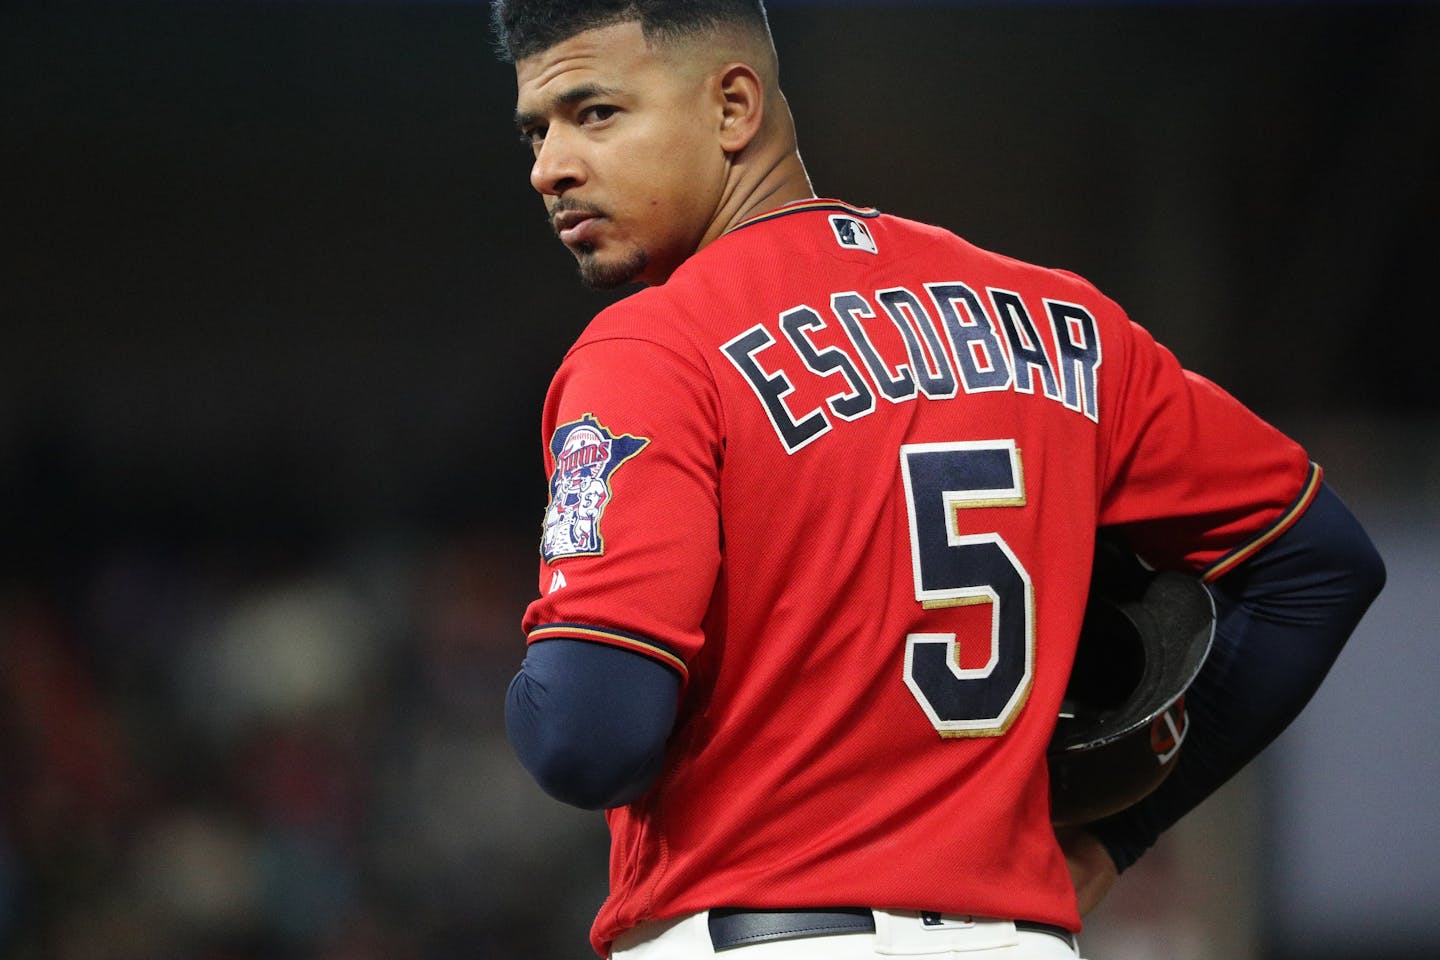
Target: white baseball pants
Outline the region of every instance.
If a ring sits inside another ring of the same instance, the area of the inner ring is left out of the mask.
[[[813,936],[734,947],[716,954],[711,942],[707,911],[673,919],[644,924],[623,934],[613,945],[611,960],[700,960],[713,957],[722,960],[952,960],[1077,960],[1079,954],[1064,940],[1048,933],[1016,929],[1014,922],[961,918],[945,916],[942,924],[924,923],[917,912],[874,910],[876,931]]]

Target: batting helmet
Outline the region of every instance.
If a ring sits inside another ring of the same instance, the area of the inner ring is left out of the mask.
[[[1173,769],[1189,725],[1183,697],[1202,666],[1213,639],[1215,612],[1212,597],[1197,578],[1174,572],[1152,572],[1143,567],[1129,550],[1104,540],[1097,548],[1091,591],[1073,667],[1057,726],[1048,749],[1052,821],[1058,826],[1086,824],[1128,808],[1157,788]]]

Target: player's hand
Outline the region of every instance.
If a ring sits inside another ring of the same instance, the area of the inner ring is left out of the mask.
[[[1090,833],[1082,828],[1071,828],[1057,829],[1057,838],[1065,855],[1076,894],[1081,916],[1090,912],[1103,900],[1118,877],[1118,870],[1104,846]]]

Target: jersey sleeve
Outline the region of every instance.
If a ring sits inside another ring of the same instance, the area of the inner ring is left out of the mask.
[[[1102,463],[1100,524],[1121,526],[1135,550],[1155,567],[1193,570],[1210,582],[1282,534],[1303,512],[1320,489],[1321,473],[1301,447],[1210,380],[1182,368],[1174,355],[1116,309],[1119,351],[1107,406],[1113,413]]]
[[[719,473],[721,450],[718,403],[709,373],[669,348],[643,339],[583,341],[564,359],[547,395],[542,428],[549,497],[541,532],[540,597],[528,607],[523,623],[529,643],[560,637],[617,645],[656,659],[688,681],[688,665],[703,643],[702,625],[720,566]]]

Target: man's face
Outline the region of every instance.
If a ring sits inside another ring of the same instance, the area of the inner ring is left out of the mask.
[[[681,47],[649,47],[635,21],[586,31],[517,63],[517,127],[535,151],[530,183],[544,198],[551,225],[578,262],[582,278],[594,287],[609,288],[633,281],[660,283],[699,247],[720,206],[727,160],[716,139],[721,109],[707,93],[712,89],[705,65],[683,56]]]

